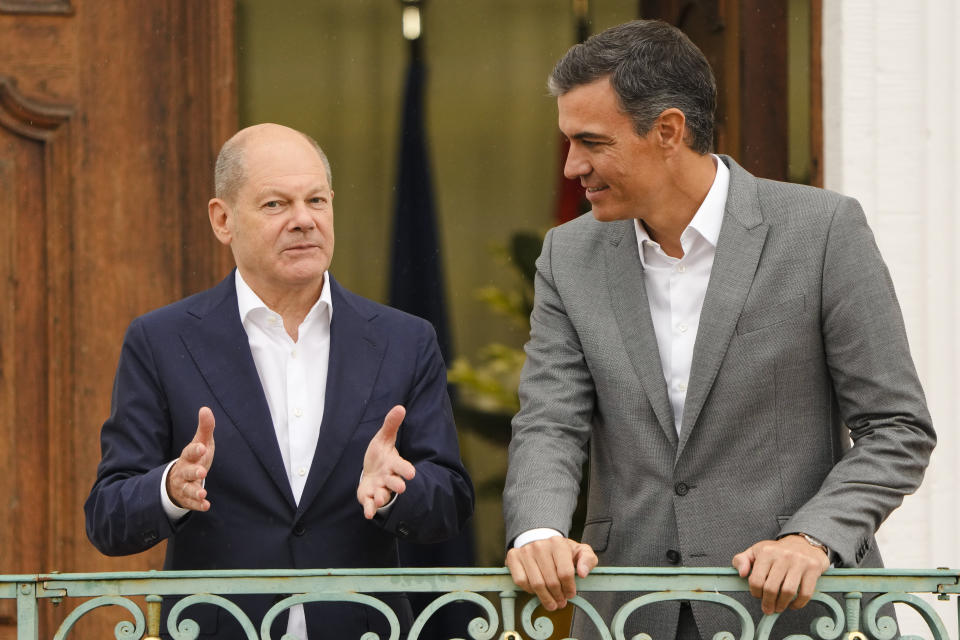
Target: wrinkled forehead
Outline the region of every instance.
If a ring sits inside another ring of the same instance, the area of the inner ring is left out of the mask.
[[[317,152],[301,135],[269,138],[263,137],[249,141],[244,150],[244,158],[246,186],[259,191],[271,185],[283,185],[296,186],[300,189],[316,189],[329,190],[326,168]]]

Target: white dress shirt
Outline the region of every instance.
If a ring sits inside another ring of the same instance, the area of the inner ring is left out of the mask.
[[[328,272],[324,273],[323,288],[319,299],[310,310],[298,328],[298,339],[295,343],[285,330],[282,317],[268,308],[243,279],[238,269],[235,276],[239,313],[267,402],[280,451],[294,497],[298,504],[302,495],[315,452],[324,411],[329,359],[332,306]],[[306,640],[306,626],[303,605],[290,607],[287,634]],[[189,512],[174,505],[165,491],[166,479],[171,463],[164,473],[161,486],[161,496],[167,516],[174,522]]]
[[[640,220],[634,221],[641,262],[644,268],[644,281],[663,372],[673,412],[675,427],[679,435],[682,422],[683,410],[701,312],[711,272],[729,186],[729,170],[719,158],[713,156],[717,169],[714,182],[690,223],[681,234],[680,240],[684,255],[678,259],[666,254],[658,243],[652,240]]]
[[[712,155],[717,171],[712,186],[680,239],[684,255],[680,258],[669,257],[650,237],[640,219],[634,220],[640,258],[644,269],[644,281],[663,371],[673,412],[675,427],[679,435],[682,422],[683,410],[700,316],[711,272],[729,187],[729,170],[717,155]],[[518,548],[528,543],[563,534],[551,528],[535,528],[522,533],[514,540],[514,547]]]

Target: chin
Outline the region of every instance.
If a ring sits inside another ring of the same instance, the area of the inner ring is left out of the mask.
[[[591,213],[596,220],[600,222],[610,222],[620,220],[631,219],[635,217],[624,211],[616,210],[618,209],[600,208],[594,207],[591,211]]]

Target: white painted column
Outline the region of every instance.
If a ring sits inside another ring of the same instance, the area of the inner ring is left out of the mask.
[[[823,0],[824,162],[826,187],[858,198],[864,207],[893,278],[901,304],[914,357],[940,439],[920,492],[908,498],[881,528],[878,538],[887,566],[911,568],[960,567],[960,438],[956,437],[960,411],[960,238],[960,45],[960,9],[956,0]],[[941,608],[952,635],[957,633],[955,606]],[[901,614],[903,630],[918,634],[921,628],[917,620]]]

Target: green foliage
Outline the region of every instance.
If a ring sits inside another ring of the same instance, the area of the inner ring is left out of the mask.
[[[474,364],[466,357],[456,358],[448,372],[448,381],[458,385],[461,401],[475,409],[489,412],[513,414],[519,409],[518,388],[520,372],[525,359],[524,351],[499,343],[492,343],[480,349]],[[533,302],[533,282],[536,269],[535,264],[542,242],[542,235],[530,232],[518,232],[512,236],[508,247],[496,247],[491,250],[497,259],[511,266],[518,274],[513,288],[507,289],[494,285],[483,287],[475,295],[492,311],[509,319],[514,326],[529,333],[529,320]]]

